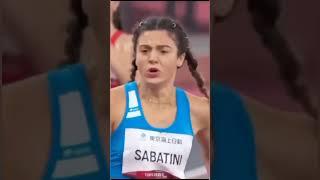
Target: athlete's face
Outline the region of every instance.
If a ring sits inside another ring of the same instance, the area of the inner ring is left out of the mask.
[[[136,51],[136,63],[138,70],[141,75],[141,79],[148,83],[157,84],[171,82],[173,83],[175,78],[176,72],[178,67],[182,66],[184,60],[185,54],[178,56],[178,51],[177,46],[172,36],[169,36],[168,32],[164,30],[155,30],[153,31],[146,31],[142,33],[138,39]]]

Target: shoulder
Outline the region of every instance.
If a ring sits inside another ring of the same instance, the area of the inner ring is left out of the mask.
[[[110,97],[115,97],[119,96],[124,95],[125,91],[125,84],[118,86],[110,89]]]
[[[0,130],[3,134],[5,139],[2,153],[4,153],[4,157],[3,162],[9,164],[3,172],[4,177],[6,176],[10,179],[36,179],[40,178],[40,172],[47,162],[41,161],[47,158],[47,154],[41,152],[49,152],[49,147],[48,140],[50,139],[51,123],[51,114],[48,93],[48,83],[46,74],[42,75],[38,75],[3,87],[1,91],[2,93],[2,105],[4,109],[1,120],[6,127],[0,126]],[[28,172],[24,172],[25,162],[33,162],[33,166]],[[23,172],[24,177],[22,178],[21,173],[11,173],[14,172]],[[23,151],[17,152],[16,149],[23,149]],[[11,160],[15,158],[15,162]]]
[[[317,170],[314,165],[316,157],[316,137],[314,134],[315,127],[315,121],[304,113],[300,112],[289,112],[263,103],[258,100],[251,97],[242,96],[244,102],[248,110],[254,130],[256,142],[256,146],[263,151],[257,153],[257,155],[261,162],[264,163],[270,161],[264,157],[274,157],[274,163],[278,164],[283,167],[281,174],[276,174],[283,179],[290,179],[290,177],[305,177],[302,179],[312,179],[311,175],[316,174]],[[290,169],[294,169],[299,168],[299,171],[294,172],[290,172]],[[277,171],[272,167],[268,167],[272,170]],[[286,149],[285,154],[282,152]],[[300,160],[304,160],[303,164]]]
[[[190,111],[193,127],[195,131],[196,132],[197,132],[202,129],[209,128],[210,126],[210,102],[208,98],[196,96],[186,92],[186,94],[189,100],[190,104]]]
[[[123,102],[121,101],[125,101],[125,83],[124,85],[118,86],[110,89],[110,100],[111,104],[112,104],[116,102],[118,103],[116,104]]]
[[[209,109],[210,103],[209,99],[208,99],[204,97],[197,96],[190,93],[186,92],[186,94],[189,100],[190,104],[190,110],[195,113],[200,114],[204,113],[205,114],[209,113]]]
[[[43,75],[38,75],[18,82],[7,85],[2,89],[3,97],[4,97],[3,102],[8,109],[12,108],[14,110],[20,109],[18,107],[30,108],[37,112],[37,109],[40,108],[40,109],[45,107],[44,105],[48,103],[48,83],[47,74],[41,74]],[[32,102],[33,106],[24,106],[29,103]],[[25,111],[28,112],[34,112],[32,111]],[[34,95],[37,94],[37,96]]]
[[[113,131],[117,128],[120,123],[123,116],[125,112],[126,100],[125,89],[125,85],[123,85],[110,89],[110,118],[112,131]]]

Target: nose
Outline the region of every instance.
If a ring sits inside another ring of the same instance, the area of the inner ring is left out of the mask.
[[[153,64],[158,62],[158,55],[156,51],[151,51],[149,57],[149,61],[148,59],[149,63]]]

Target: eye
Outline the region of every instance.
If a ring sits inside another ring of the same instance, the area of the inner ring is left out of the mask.
[[[165,50],[161,50],[161,53],[164,54],[168,53],[169,52]]]
[[[149,51],[146,49],[141,49],[140,52],[145,54],[146,53]]]

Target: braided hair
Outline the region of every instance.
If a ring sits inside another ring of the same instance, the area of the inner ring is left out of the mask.
[[[65,42],[65,53],[67,57],[59,66],[65,66],[65,65],[78,63],[80,59],[81,45],[82,47],[83,37],[83,33],[84,29],[88,26],[88,17],[83,10],[82,4],[82,0],[70,0],[70,9],[74,16],[74,18],[69,22],[67,26],[67,30],[68,36]]]
[[[134,57],[132,62],[131,75],[130,74],[131,81],[134,81],[136,74],[137,69],[136,62],[136,53],[137,43],[138,39],[142,33],[146,31],[159,30],[165,30],[172,35],[177,46],[178,52],[178,57],[184,53],[185,53],[185,59],[187,62],[189,70],[191,74],[196,81],[198,87],[201,92],[205,97],[210,98],[204,85],[204,81],[201,75],[197,70],[198,65],[198,61],[194,58],[189,47],[189,41],[185,32],[181,25],[180,25],[172,19],[167,17],[150,17],[136,25],[133,34],[133,57]]]
[[[298,57],[292,49],[287,41],[276,27],[276,23],[280,16],[281,8],[278,0],[248,0],[248,9],[251,16],[252,24],[256,32],[260,37],[264,47],[268,49],[274,57],[273,60],[278,64],[280,75],[285,85],[287,92],[295,101],[299,103],[305,112],[312,117],[315,121],[315,126],[314,133],[315,137],[320,138],[320,133],[318,129],[320,124],[319,117],[319,108],[317,104],[318,102],[313,99],[311,95],[311,88],[307,84],[303,76],[302,66]]]
[[[276,23],[279,18],[281,10],[278,0],[248,0],[248,9],[251,15],[252,19],[252,23],[255,30],[260,37],[264,47],[268,49],[273,55],[273,60],[278,64],[281,77],[285,84],[288,94],[299,103],[308,114],[315,119],[318,119],[318,108],[315,103],[312,99],[310,90],[303,78],[302,66],[298,57],[294,52],[287,41],[279,31],[276,26]]]

